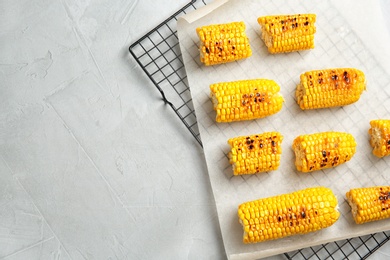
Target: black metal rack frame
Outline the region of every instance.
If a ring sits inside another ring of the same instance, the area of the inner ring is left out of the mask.
[[[190,93],[183,61],[180,50],[176,27],[178,17],[208,4],[211,0],[193,0],[183,7],[131,45],[129,48],[131,54],[161,94],[163,101],[170,106],[200,145],[202,144]],[[388,241],[390,240],[390,231],[363,236],[334,242],[312,247],[301,249],[283,254],[288,259],[366,259],[374,252]]]

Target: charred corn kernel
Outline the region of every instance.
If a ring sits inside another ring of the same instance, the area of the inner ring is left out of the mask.
[[[337,199],[332,190],[324,187],[314,187],[290,193],[243,203],[238,208],[238,213],[239,221],[242,225],[244,230],[243,239],[243,243],[253,243],[282,238],[298,234],[303,234],[319,230],[330,226],[336,222],[340,215],[337,209],[338,203]]]
[[[276,15],[259,17],[257,20],[261,27],[262,38],[270,53],[278,53],[289,52],[314,48],[314,37],[316,30],[315,24],[316,18],[316,14],[292,14],[290,15]]]
[[[197,34],[200,40],[200,61],[206,65],[206,66],[224,63],[246,58],[252,55],[248,37],[246,36],[245,29],[246,27],[244,22],[231,22],[233,23],[211,25],[200,27],[196,29]]]
[[[390,186],[378,186],[376,187],[360,188],[352,189],[346,193],[347,201],[351,207],[352,215],[354,219],[357,224],[362,224],[367,222],[379,220],[384,219],[390,217]]]
[[[390,155],[390,120],[378,119],[380,120],[374,120],[370,121],[371,128],[369,130],[370,139],[370,143],[373,148],[373,154],[377,156],[378,157],[383,157],[389,155]]]
[[[300,75],[300,82],[296,89],[296,99],[298,104],[303,110],[308,109],[324,108],[331,107],[349,105],[359,100],[361,94],[366,88],[365,74],[361,71],[353,68],[337,68],[335,69],[315,70],[306,72]]]
[[[295,153],[296,158],[295,163],[297,170],[303,172],[309,172],[334,167],[350,160],[356,152],[356,143],[354,138],[350,133],[334,132],[321,132],[323,133],[318,133],[298,136],[293,142],[292,147]]]
[[[231,148],[228,156],[232,165],[234,175],[251,174],[267,171],[275,170],[279,167],[282,150],[281,145],[284,136],[277,132],[266,132],[266,133],[247,136],[241,136],[229,139],[228,142]]]
[[[216,122],[227,122],[244,120],[248,120],[265,117],[276,113],[281,110],[284,99],[279,93],[280,87],[275,81],[266,79],[256,79],[252,80],[245,80],[230,82],[225,82],[213,84],[210,87],[210,94],[216,113]]]

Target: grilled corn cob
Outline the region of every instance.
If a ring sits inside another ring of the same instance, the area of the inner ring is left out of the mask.
[[[284,136],[277,132],[267,132],[265,133],[256,135],[235,137],[228,140],[228,144],[230,145],[231,149],[228,156],[232,165],[234,175],[250,174],[267,171],[276,170],[280,164],[280,159],[282,150],[281,145]]]
[[[306,233],[319,230],[330,226],[338,220],[340,214],[337,209],[338,202],[336,197],[330,189],[323,187],[315,187],[273,197],[265,198],[241,204],[238,208],[238,213],[239,221],[242,225],[244,230],[243,243],[254,243],[268,240],[277,239],[293,235]]]
[[[300,83],[296,89],[296,99],[298,104],[303,110],[308,109],[324,108],[329,107],[342,106],[354,103],[358,100],[363,91],[366,87],[365,76],[363,72],[359,70],[351,68],[338,68],[336,69],[330,69],[309,71],[300,75]]]
[[[377,156],[378,157],[383,157],[389,155],[390,155],[390,120],[386,120],[380,119],[382,120],[373,120],[370,122],[371,128],[369,129],[369,133],[371,137],[370,142],[370,143],[373,148],[373,154]]]
[[[384,219],[390,217],[390,186],[376,186],[378,187],[360,188],[352,189],[346,193],[347,201],[351,207],[352,215],[357,225],[358,224],[362,224],[367,222],[379,220]]]
[[[232,82],[225,82],[213,84],[210,87],[211,92],[210,93],[213,104],[216,111],[216,122],[227,122],[244,120],[248,120],[265,117],[279,112],[282,108],[283,98],[279,93],[280,87],[275,81],[266,79],[256,79],[254,80],[244,80]]]
[[[250,46],[248,37],[246,36],[245,29],[246,27],[244,22],[234,22],[232,23],[211,25],[200,27],[196,29],[197,34],[200,40],[200,61],[206,65],[206,66],[229,62],[249,57],[252,53]]]
[[[298,171],[307,172],[334,167],[350,160],[356,152],[356,143],[354,138],[350,133],[334,132],[324,132],[322,133],[311,134],[298,136],[293,142],[293,146],[292,147],[296,156],[295,164]]]
[[[257,20],[261,27],[262,34],[262,38],[270,53],[276,53],[289,52],[314,48],[314,37],[316,30],[315,24],[316,18],[316,14],[294,14],[290,15],[279,15],[259,17]]]

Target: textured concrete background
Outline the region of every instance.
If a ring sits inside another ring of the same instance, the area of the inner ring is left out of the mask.
[[[0,7],[0,259],[224,259],[225,255],[213,198],[202,149],[172,111],[161,102],[159,93],[128,53],[128,46],[187,2],[183,0],[152,1],[96,0],[20,1],[2,0]],[[357,33],[373,46],[373,53],[385,63],[388,59],[389,36],[383,28],[362,26],[367,18],[373,26],[384,20],[382,14],[389,14],[389,3],[383,0],[371,4],[349,0],[338,4],[356,27]],[[384,245],[371,259],[378,259],[390,255],[390,245]],[[365,15],[365,10],[370,14],[369,19]]]

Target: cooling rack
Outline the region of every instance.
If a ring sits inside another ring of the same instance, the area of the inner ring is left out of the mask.
[[[199,132],[186,74],[180,50],[176,27],[178,17],[197,9],[211,2],[211,0],[194,0],[189,3],[173,14],[130,46],[129,50],[131,54],[148,77],[153,83],[160,93],[163,101],[172,108],[182,122],[197,141],[202,147],[202,143]],[[390,231],[373,234],[329,243],[313,247],[305,248],[283,254],[288,259],[366,259],[374,252],[388,241],[390,240]]]

